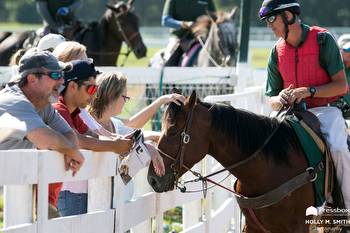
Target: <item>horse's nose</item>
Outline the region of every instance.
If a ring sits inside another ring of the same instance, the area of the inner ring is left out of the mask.
[[[152,176],[148,176],[148,181],[150,185],[154,190],[156,192],[161,192],[163,191],[159,188],[161,187],[160,183],[156,177]]]
[[[141,58],[145,57],[147,53],[147,49],[145,45],[143,43],[139,43],[137,47],[135,48],[134,52],[137,58]]]

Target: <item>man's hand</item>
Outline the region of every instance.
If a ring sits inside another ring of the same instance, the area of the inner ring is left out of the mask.
[[[300,88],[296,88],[290,91],[292,92],[290,94],[293,102],[293,104],[295,100],[297,102],[295,103],[300,103],[302,99],[304,99],[311,96],[311,94],[307,87],[298,87]]]
[[[129,138],[119,137],[113,139],[114,144],[114,148],[113,152],[117,153],[121,155],[128,153],[130,151],[132,147],[134,142],[133,139]]]
[[[65,166],[66,170],[72,170],[73,172],[73,177],[77,173],[83,164],[84,162],[84,158],[80,151],[78,150],[73,150],[73,152],[69,154],[65,154],[64,156]]]

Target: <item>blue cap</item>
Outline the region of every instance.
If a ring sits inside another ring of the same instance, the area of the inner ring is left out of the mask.
[[[65,84],[66,84],[71,81],[81,81],[88,80],[91,76],[95,77],[102,72],[100,72],[96,70],[94,65],[91,61],[81,60],[76,60],[71,62],[72,64],[72,68],[70,71],[64,72],[64,74]]]

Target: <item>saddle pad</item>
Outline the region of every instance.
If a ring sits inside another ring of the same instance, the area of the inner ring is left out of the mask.
[[[315,167],[323,158],[323,156],[317,145],[312,138],[307,132],[300,124],[298,120],[294,117],[288,117],[287,120],[294,130],[297,136],[305,154],[308,162],[308,167]],[[316,207],[322,206],[325,201],[325,168],[317,174],[317,178],[315,182],[313,182],[314,189],[315,193],[315,197]]]

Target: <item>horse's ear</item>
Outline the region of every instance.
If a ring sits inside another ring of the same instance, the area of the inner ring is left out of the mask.
[[[109,2],[107,5],[106,3],[106,7],[111,10],[113,11],[117,11],[117,9],[113,4],[112,6]]]
[[[135,2],[133,1],[135,0],[129,0],[127,4],[130,8],[133,4]]]
[[[189,104],[189,107],[192,108],[196,103],[197,99],[195,90],[193,90],[191,95],[188,100]]]
[[[174,87],[171,91],[171,93],[181,94],[179,95],[183,94],[180,92],[182,91]]]
[[[229,17],[231,20],[235,20],[234,19],[238,11],[238,7],[235,6],[231,11],[229,15]]]

